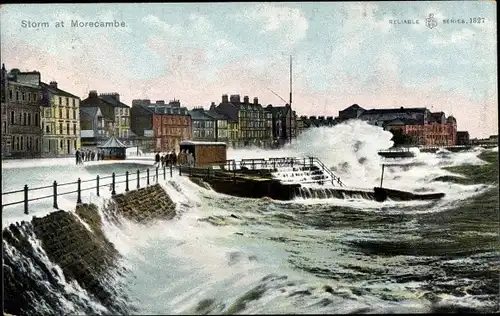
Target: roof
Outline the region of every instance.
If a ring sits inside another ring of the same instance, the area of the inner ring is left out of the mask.
[[[196,109],[189,111],[189,113],[192,120],[196,120],[211,121],[215,119],[206,113],[206,111],[202,109]]]
[[[51,86],[50,85],[43,82],[41,82],[40,85],[41,87],[46,89],[50,92],[58,96],[62,96],[75,98],[79,99],[81,98],[70,93],[55,87]]]
[[[208,110],[210,111],[205,111],[205,114],[208,115],[213,118],[217,120],[226,120],[228,119],[225,115],[215,112],[215,110]]]
[[[95,118],[99,109],[98,107],[80,107],[80,113],[91,118]]]
[[[96,147],[101,148],[128,148],[128,146],[127,146],[121,142],[113,135],[103,144]]]
[[[191,141],[185,140],[180,142],[180,145],[214,145],[227,146],[227,144],[223,142],[213,142],[195,141]]]
[[[354,104],[350,106],[343,110],[341,111],[357,110],[366,110],[364,109],[357,104]]]
[[[375,114],[382,113],[380,114],[393,113],[398,113],[417,112],[424,112],[428,110],[425,108],[407,108],[401,107],[399,108],[377,109],[373,109],[367,110],[366,109],[363,115],[371,114]]]
[[[129,108],[131,107],[125,104],[120,101],[116,100],[116,98],[112,95],[106,95],[100,94],[98,97],[105,102],[113,106],[114,107]]]

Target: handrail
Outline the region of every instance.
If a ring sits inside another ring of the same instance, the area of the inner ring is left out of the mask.
[[[81,203],[81,192],[83,191],[96,190],[97,195],[99,196],[99,188],[108,187],[112,188],[112,195],[116,195],[115,186],[118,184],[126,183],[126,187],[125,191],[129,191],[129,183],[132,184],[137,183],[136,188],[140,188],[140,179],[147,179],[146,186],[159,182],[160,175],[163,175],[165,179],[167,173],[173,174],[173,170],[174,166],[162,167],[156,166],[152,168],[139,169],[135,172],[131,172],[127,171],[122,174],[117,174],[113,173],[113,175],[101,177],[97,174],[96,178],[83,180],[79,178],[77,181],[59,184],[55,181],[50,185],[40,187],[30,188],[26,184],[23,189],[2,193],[2,196],[5,196],[17,193],[24,193],[24,198],[20,200],[7,203],[1,205],[2,209],[7,206],[15,205],[24,203],[24,210],[25,214],[28,214],[28,202],[51,198],[54,200],[53,207],[58,210],[57,197],[70,194],[78,194],[77,203]],[[53,194],[49,195],[34,197],[29,198],[29,192],[53,188]],[[57,188],[70,185],[76,185],[77,189],[64,192],[57,192]],[[86,183],[96,181],[96,185],[82,188],[82,183]],[[125,177],[125,179],[117,181],[119,177]],[[113,179],[110,181],[99,181],[111,178]],[[153,179],[151,184],[149,179]]]
[[[30,188],[25,184],[24,189],[2,193],[2,196],[18,193],[24,193],[24,199],[17,201],[7,203],[1,205],[2,209],[7,206],[24,203],[24,208],[25,214],[28,214],[28,202],[49,198],[53,197],[53,207],[58,209],[57,196],[72,194],[78,193],[77,203],[81,203],[81,192],[96,189],[97,196],[99,196],[99,190],[103,187],[109,187],[112,195],[116,195],[115,188],[116,184],[126,183],[126,187],[125,191],[129,191],[129,184],[135,188],[140,188],[140,179],[147,179],[146,186],[159,182],[160,174],[166,179],[166,173],[173,175],[174,166],[170,165],[165,167],[156,166],[142,170],[138,169],[134,172],[126,172],[122,174],[113,174],[109,176],[100,177],[98,174],[96,178],[83,180],[79,178],[77,181],[59,184],[55,181],[50,185],[40,187]],[[229,166],[230,171],[236,172],[236,166],[243,167],[249,164],[260,169],[271,166],[275,167],[290,166],[307,166],[312,167],[315,163],[320,166],[327,175],[331,178],[332,184],[336,181],[341,186],[345,186],[335,174],[330,169],[326,167],[322,161],[315,157],[277,157],[273,158],[242,159],[238,161],[234,159],[219,162]],[[29,197],[29,192],[44,189],[49,189],[53,187],[53,194],[40,197]],[[57,193],[57,189],[61,186],[77,185],[77,189],[75,190]],[[96,180],[96,185],[89,187],[82,188],[82,183],[92,182]],[[183,166],[175,166],[175,169],[179,169],[179,175],[182,175],[183,170]],[[212,172],[208,171],[206,174],[210,177]],[[125,177],[124,180],[116,181],[121,177]],[[216,176],[217,172],[213,172],[211,176]],[[111,181],[101,181],[111,178]],[[191,175],[191,168],[189,168],[189,175]],[[201,169],[211,169],[209,167]]]
[[[340,178],[335,175],[322,161],[315,157],[312,157],[314,161],[318,162],[318,163],[323,169],[323,171],[327,171],[326,172],[332,179],[332,185],[334,180],[342,187],[345,187],[345,185],[340,179]]]

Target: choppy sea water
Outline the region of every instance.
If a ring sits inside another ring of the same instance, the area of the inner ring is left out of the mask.
[[[446,198],[436,202],[384,202],[350,199],[275,201],[268,199],[244,199],[223,195],[201,187],[176,174],[161,185],[177,204],[178,216],[172,221],[160,221],[143,226],[123,219],[118,221],[104,220],[104,231],[123,256],[122,263],[129,272],[120,277],[134,314],[307,313],[414,313],[449,310],[491,312],[499,310],[498,197],[498,184],[479,183],[464,185],[431,180],[452,174],[441,167],[486,164],[478,156],[482,149],[440,156],[421,153],[408,164],[386,168],[383,186],[408,190],[426,190],[446,193]],[[330,128],[320,128],[306,132],[294,143],[280,151],[244,150],[229,150],[229,158],[272,157],[313,155],[319,157],[351,187],[368,188],[379,185],[382,159],[375,153],[390,146],[390,134],[362,123],[355,122]],[[36,161],[3,161],[2,191],[21,189],[28,178],[33,186],[92,178],[113,172],[121,173],[150,165],[151,161],[134,159],[118,164],[74,166],[72,158]],[[81,312],[76,296],[86,296],[78,285],[72,284],[59,291],[78,293],[70,299],[63,293],[53,296],[63,301],[60,314]],[[21,206],[4,209],[3,227],[14,221],[27,220]],[[50,200],[30,207],[31,215],[42,216],[51,211]],[[82,195],[84,201],[98,203],[110,196],[104,189],[100,198],[88,190]],[[75,201],[72,195],[59,201],[61,208],[71,209]],[[106,313],[106,307],[95,304],[94,313]],[[9,253],[14,257],[22,254]]]

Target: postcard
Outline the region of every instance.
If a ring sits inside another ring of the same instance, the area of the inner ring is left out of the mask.
[[[294,2],[7,4],[0,6],[2,155],[2,220],[4,287],[4,315],[72,314],[292,314],[500,312],[498,280],[500,261],[498,252],[499,228],[497,29],[496,1],[456,1],[375,2]]]

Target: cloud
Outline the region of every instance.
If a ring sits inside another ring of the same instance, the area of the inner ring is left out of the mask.
[[[148,15],[142,19],[142,22],[151,27],[153,27],[169,35],[173,35],[176,36],[181,34],[181,30],[179,27],[171,25],[161,20],[157,17],[152,15]]]
[[[429,39],[430,42],[435,45],[451,45],[456,44],[469,43],[473,40],[475,35],[476,35],[476,32],[469,28],[463,28],[459,31],[455,31],[451,33],[448,37],[443,36],[445,35],[440,36],[436,36]]]
[[[258,24],[262,23],[262,28],[261,33],[265,34],[270,33],[277,33],[281,38],[281,44],[286,45],[293,45],[306,37],[309,26],[309,23],[303,12],[299,9],[271,4],[259,4],[248,7],[242,12],[235,15],[236,19],[244,19],[253,24]]]

